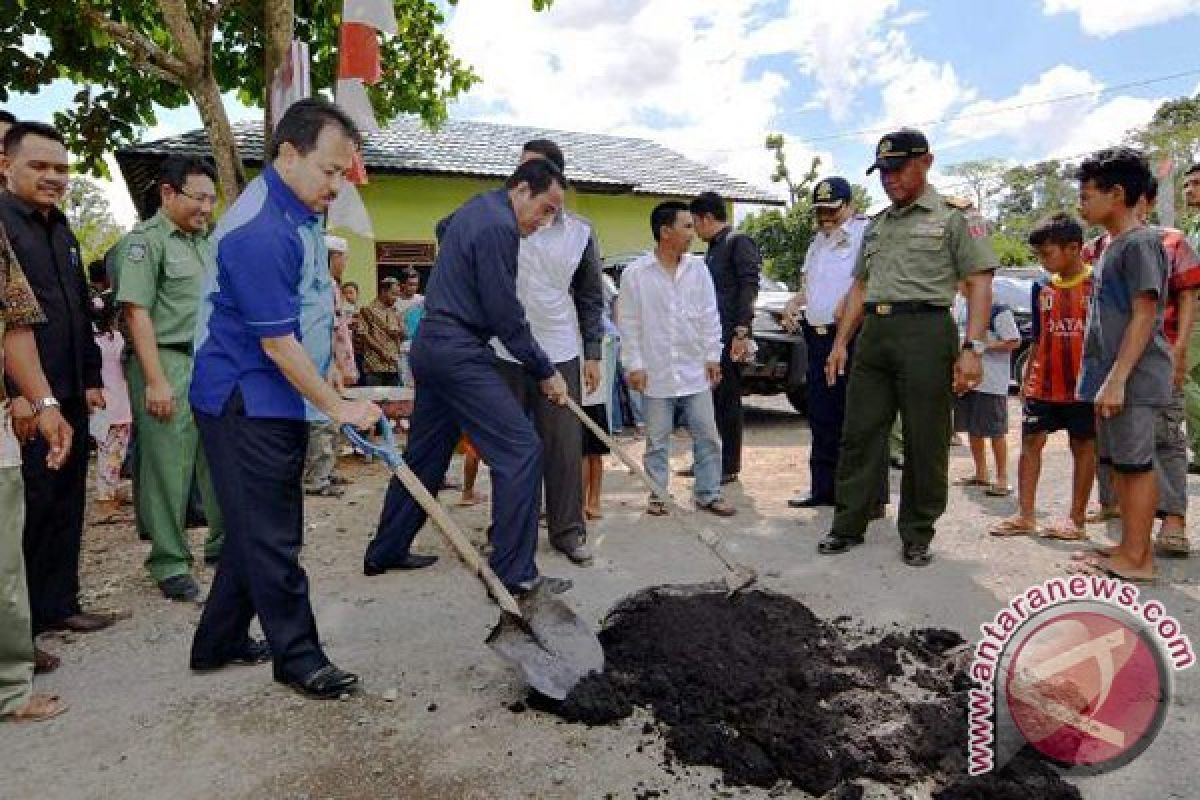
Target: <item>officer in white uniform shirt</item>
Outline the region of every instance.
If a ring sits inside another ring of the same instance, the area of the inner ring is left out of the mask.
[[[590,393],[600,382],[604,298],[599,251],[589,221],[563,210],[552,224],[521,240],[518,259],[517,292],[534,338],[567,382],[572,399],[581,401],[581,355],[583,382]],[[592,562],[584,519],[582,473],[583,433],[580,421],[570,410],[547,400],[532,377],[496,338],[490,342],[497,355],[497,367],[534,423],[543,446],[544,482],[547,526],[550,543],[574,563],[584,566]],[[551,140],[533,140],[524,145],[520,162],[542,157],[564,170],[562,150]]]
[[[789,507],[810,508],[835,505],[834,491],[849,369],[831,386],[826,382],[825,365],[834,341],[845,298],[853,281],[853,271],[868,220],[854,209],[852,187],[845,178],[834,176],[822,180],[813,188],[812,203],[819,230],[808,249],[804,263],[805,289],[792,297],[785,310],[784,322],[791,330],[802,329],[807,349],[807,403],[811,435],[810,464],[811,481],[809,493],[789,500]],[[881,480],[884,486],[883,499],[886,504],[886,478],[885,474]]]

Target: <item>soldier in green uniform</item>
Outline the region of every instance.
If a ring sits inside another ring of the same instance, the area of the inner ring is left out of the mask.
[[[192,368],[192,347],[197,315],[206,278],[216,263],[207,235],[216,201],[215,172],[208,163],[195,159],[170,156],[163,164],[157,182],[163,206],[152,218],[136,226],[119,244],[115,258],[116,299],[123,307],[134,355],[128,359],[127,372],[136,438],[134,473],[135,508],[139,532],[152,541],[146,565],[163,594],[172,600],[195,601],[200,589],[191,575],[192,557],[184,524],[193,477],[199,482],[210,531],[204,553],[210,564],[218,558],[223,537],[222,519],[212,489],[188,399]]]
[[[904,562],[911,566],[924,566],[932,560],[929,548],[935,524],[947,506],[948,460],[953,394],[965,392],[979,383],[990,307],[992,270],[997,266],[981,215],[971,210],[969,202],[940,195],[926,180],[934,159],[925,136],[917,130],[903,129],[881,139],[869,174],[877,169],[892,205],[871,220],[865,232],[843,318],[825,370],[831,384],[845,370],[848,344],[862,324],[849,382],[836,489],[836,512],[831,533],[819,544],[819,553],[836,555],[862,543],[870,515],[878,499],[878,476],[884,470],[882,446],[898,410],[901,419],[904,447],[902,490],[898,519]],[[967,341],[961,348],[950,310],[959,280],[967,282],[969,313]]]

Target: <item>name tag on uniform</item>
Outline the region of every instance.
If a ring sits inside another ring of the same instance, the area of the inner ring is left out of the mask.
[[[913,235],[917,236],[936,237],[943,237],[945,233],[945,225],[941,223],[928,222],[930,223],[921,223],[916,226],[913,231]]]

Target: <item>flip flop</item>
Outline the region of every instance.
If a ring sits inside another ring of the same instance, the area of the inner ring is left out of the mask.
[[[1181,529],[1172,529],[1159,534],[1156,540],[1156,549],[1161,556],[1172,558],[1188,558],[1190,554],[1190,542],[1185,530]]]
[[[1068,567],[1068,574],[1113,578],[1129,583],[1141,585],[1150,585],[1155,583],[1156,578],[1131,575],[1100,562],[1078,562],[1074,565]]]
[[[1085,526],[1076,526],[1073,521],[1061,521],[1044,526],[1041,531],[1041,537],[1062,541],[1080,541],[1089,539]]]
[[[18,723],[39,722],[49,720],[62,714],[68,710],[68,706],[57,695],[38,694],[34,693],[26,705],[7,715],[6,718]]]
[[[455,504],[459,507],[472,507],[483,503],[487,501],[487,495],[476,495],[474,500],[465,500],[461,499]]]
[[[1086,550],[1075,551],[1070,554],[1069,559],[1075,562],[1093,562],[1099,559],[1107,559],[1116,550],[1116,546],[1099,546]]]
[[[959,478],[953,481],[953,485],[959,487],[990,487],[992,484],[988,481],[981,480],[973,476],[969,477]]]
[[[1002,486],[991,483],[985,491],[985,495],[992,497],[1007,497],[1013,495],[1013,490],[1011,486],[1006,485]]]
[[[1011,518],[1002,521],[994,526],[988,531],[990,535],[998,537],[1025,536],[1035,535],[1039,532],[1036,524],[1031,524],[1022,520]]]

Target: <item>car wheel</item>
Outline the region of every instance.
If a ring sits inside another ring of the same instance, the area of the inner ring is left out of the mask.
[[[807,393],[806,386],[801,385],[792,387],[786,390],[786,395],[794,410],[802,415],[807,415]]]

